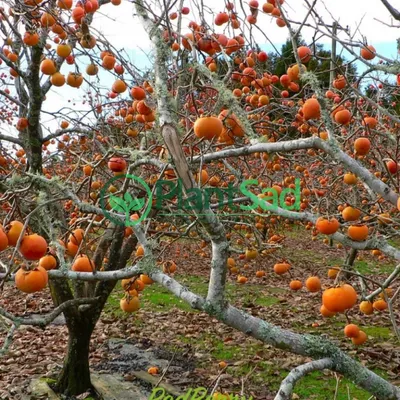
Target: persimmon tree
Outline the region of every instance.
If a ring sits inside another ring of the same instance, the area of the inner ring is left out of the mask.
[[[140,292],[154,280],[191,305],[231,327],[271,345],[316,360],[292,370],[281,386],[275,399],[290,399],[295,382],[309,371],[327,369],[339,372],[380,399],[400,399],[400,389],[363,366],[325,338],[290,332],[229,305],[225,296],[226,281],[233,278],[240,284],[246,284],[248,277],[236,267],[236,259],[255,260],[260,257],[272,258],[281,237],[275,233],[277,224],[297,224],[314,235],[326,235],[326,243],[347,248],[348,256],[340,267],[327,271],[336,280],[323,292],[320,313],[327,318],[345,312],[349,320],[344,332],[357,346],[366,342],[368,336],[350,321],[356,306],[364,313],[389,312],[395,332],[399,335],[394,308],[400,291],[395,282],[400,270],[400,264],[381,282],[361,275],[353,265],[357,252],[371,250],[376,257],[400,260],[400,250],[387,240],[398,236],[399,184],[399,117],[395,107],[384,106],[387,97],[398,94],[400,65],[378,53],[371,44],[337,35],[318,12],[318,0],[308,6],[304,20],[296,21],[283,1],[227,3],[214,13],[207,8],[186,7],[182,2],[145,3],[141,0],[132,3],[133,20],[144,28],[153,46],[154,69],[144,75],[127,56],[91,26],[103,7],[119,6],[121,0],[2,1],[0,28],[5,39],[0,57],[3,69],[1,118],[9,133],[2,133],[0,150],[2,225],[0,232],[2,284],[12,280],[23,293],[37,292],[49,285],[55,309],[40,319],[22,318],[0,308],[0,316],[11,324],[2,351],[10,345],[14,331],[22,325],[45,326],[63,312],[70,336],[64,366],[55,388],[64,395],[78,395],[91,388],[88,356],[91,335],[111,292],[120,279],[125,292],[120,305],[125,312],[136,312],[140,306]],[[173,276],[179,265],[165,257],[171,244],[186,236],[211,249],[209,288],[204,298],[182,286]],[[297,45],[297,38],[305,27],[339,42],[352,59],[348,63],[361,62],[368,68],[359,75],[342,60],[330,59],[335,78],[329,91],[322,90],[318,74],[307,70],[307,64],[316,56],[310,47]],[[261,19],[287,30],[296,62],[279,77],[269,71],[268,56],[254,41]],[[66,86],[82,90],[81,105],[48,111],[45,101],[53,92],[62,93]],[[245,193],[235,192],[231,202],[212,194],[209,190],[239,187],[245,179],[251,184]],[[284,260],[274,263],[274,273],[284,276],[298,267]],[[313,275],[304,284],[309,292],[321,292],[320,278]],[[271,207],[271,201],[286,188],[285,206]],[[300,290],[302,281],[287,279],[291,290]],[[399,13],[386,1],[381,0],[395,19]],[[139,177],[151,191],[150,195],[131,176]],[[298,210],[296,204],[296,179],[300,184]],[[265,271],[259,270],[256,276],[265,280]],[[377,88],[367,95],[365,85]],[[157,185],[166,180],[172,185]],[[186,15],[194,18],[187,24]]]

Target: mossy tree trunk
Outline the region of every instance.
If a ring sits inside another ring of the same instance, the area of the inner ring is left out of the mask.
[[[92,388],[90,376],[89,362],[90,342],[91,337],[95,324],[84,320],[80,318],[68,326],[69,338],[67,352],[62,371],[58,378],[56,385],[56,391],[65,395],[68,396],[78,395],[87,391]]]

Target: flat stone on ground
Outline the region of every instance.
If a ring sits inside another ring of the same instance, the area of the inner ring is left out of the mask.
[[[114,375],[106,374],[102,374],[92,373],[91,378],[92,384],[96,390],[103,398],[103,400],[148,400],[149,395],[140,390],[136,385],[130,382],[124,381],[122,377],[120,378]]]
[[[34,379],[33,379],[30,385],[29,389],[32,396],[37,398],[51,400],[59,400],[59,396],[51,389],[46,381],[42,379],[38,378]]]

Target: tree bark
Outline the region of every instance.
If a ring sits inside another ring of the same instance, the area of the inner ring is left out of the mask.
[[[94,326],[93,324],[85,323],[78,318],[73,325],[68,326],[69,338],[67,352],[62,371],[58,378],[55,389],[58,392],[68,396],[78,395],[91,389],[92,387],[90,376],[89,361],[89,353],[90,341]]]

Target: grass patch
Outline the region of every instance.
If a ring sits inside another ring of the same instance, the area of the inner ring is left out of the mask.
[[[337,381],[331,374],[325,375],[320,372],[313,372],[301,379],[299,383],[295,386],[294,391],[299,397],[300,400],[318,399],[319,400],[330,400],[334,397]],[[365,400],[369,399],[372,396],[367,392],[361,389],[360,389],[351,382],[346,379],[340,379],[336,400],[346,400],[350,399]],[[282,379],[288,374],[286,373],[282,373]],[[275,388],[278,389],[279,386]]]
[[[366,335],[379,339],[389,339],[394,335],[392,329],[388,327],[371,326],[369,327],[362,327],[360,328],[368,334]]]
[[[391,273],[393,271],[394,267],[392,263],[384,263],[384,262],[372,259],[373,260],[358,260],[354,262],[354,268],[360,273],[366,275],[374,275]],[[332,258],[327,260],[329,265],[333,265],[342,266],[345,261],[345,258]]]
[[[239,358],[240,354],[244,349],[243,349],[238,346],[233,345],[231,346],[226,344],[221,341],[218,341],[214,343],[213,348],[211,352],[212,356],[218,360],[223,360],[227,361],[232,360]]]
[[[166,289],[158,284],[155,283],[145,288],[144,292],[140,295],[144,308],[149,307],[153,311],[166,311],[170,310],[175,307],[185,311],[198,312],[192,309],[189,304],[188,304],[171,293]]]
[[[237,283],[227,282],[226,287],[226,294],[227,300],[234,304],[242,303],[243,304],[255,304],[264,307],[268,307],[280,302],[275,295],[286,291],[281,288],[267,288],[263,285],[251,285],[251,290],[249,290],[249,285],[238,285]],[[168,311],[175,308],[196,313],[198,311],[193,309],[186,303],[171,293],[165,288],[156,283],[146,287],[140,295],[140,299],[141,305],[144,309],[148,308],[152,311],[157,312]],[[191,275],[176,275],[176,280],[193,292],[201,296],[206,296],[208,288],[208,283],[206,277]],[[120,309],[119,303],[124,294],[121,287],[117,286],[109,297],[104,312],[120,318],[126,318],[130,316]]]
[[[261,297],[256,299],[255,300],[255,304],[266,307],[271,306],[275,304],[279,303],[279,299],[275,297]]]

